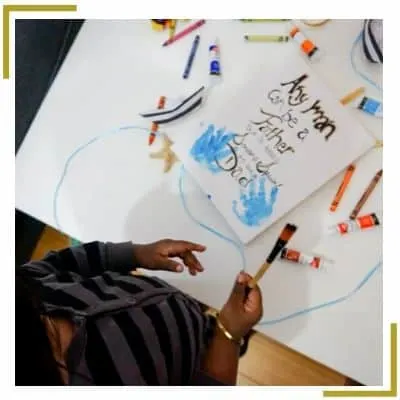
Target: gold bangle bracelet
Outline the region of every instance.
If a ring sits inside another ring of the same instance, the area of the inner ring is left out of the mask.
[[[226,329],[222,323],[219,318],[219,316],[217,316],[216,321],[217,325],[222,332],[226,338],[233,342],[234,342],[240,346],[242,346],[244,342],[244,340],[243,338],[239,339],[234,338],[230,332]]]

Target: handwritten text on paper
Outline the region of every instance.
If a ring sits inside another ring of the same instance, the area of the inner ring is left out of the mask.
[[[259,176],[265,177],[270,184],[278,188],[284,185],[275,175],[274,170],[279,164],[281,158],[295,155],[298,146],[303,146],[309,136],[314,133],[327,143],[336,131],[335,121],[328,116],[319,99],[311,98],[307,91],[306,85],[308,74],[303,74],[290,81],[282,82],[276,87],[268,91],[265,98],[265,103],[260,106],[258,116],[248,121],[242,132],[228,132],[223,128],[217,128],[211,123],[194,144],[191,150],[191,156],[214,174],[224,172],[230,175],[244,189]]]

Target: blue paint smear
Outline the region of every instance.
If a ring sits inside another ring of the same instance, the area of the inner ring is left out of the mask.
[[[238,207],[238,203],[235,199],[232,203],[232,208],[234,213],[240,220],[244,224],[251,227],[260,226],[260,223],[271,215],[273,211],[273,207],[276,201],[278,193],[278,187],[274,186],[272,188],[269,195],[269,199],[268,200],[265,188],[265,182],[266,178],[262,176],[258,179],[259,187],[257,194],[256,191],[256,179],[250,182],[248,193],[241,191],[240,200],[243,211],[242,213],[239,212]]]
[[[227,145],[234,137],[234,133],[227,132],[222,128],[216,130],[214,124],[209,124],[205,131],[203,133],[195,142],[190,151],[190,154],[194,160],[206,167],[211,172],[215,174],[223,170],[215,163],[225,158],[232,153]]]

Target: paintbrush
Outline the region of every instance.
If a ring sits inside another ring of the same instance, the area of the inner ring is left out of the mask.
[[[252,289],[256,286],[258,282],[269,268],[277,256],[286,245],[296,231],[298,227],[292,224],[286,224],[285,228],[282,231],[272,250],[266,260],[261,266],[256,274],[248,284],[248,288]]]

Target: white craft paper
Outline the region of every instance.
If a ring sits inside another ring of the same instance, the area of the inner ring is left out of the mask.
[[[349,114],[302,58],[296,54],[278,62],[274,61],[260,68],[244,86],[223,104],[205,114],[204,122],[191,131],[181,135],[174,146],[174,150],[188,171],[197,181],[242,241],[247,243],[293,208],[374,145],[374,139]]]

